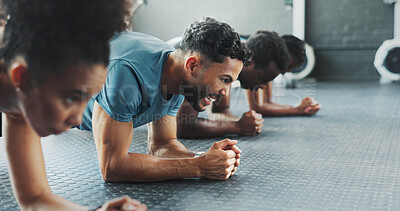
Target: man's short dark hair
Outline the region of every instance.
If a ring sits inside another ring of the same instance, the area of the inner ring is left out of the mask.
[[[220,22],[210,17],[206,17],[191,24],[184,32],[180,46],[177,48],[185,52],[197,52],[208,58],[212,62],[223,63],[226,57],[240,60],[246,63],[250,61],[252,53],[240,40],[239,34],[234,31],[228,24]]]
[[[89,65],[98,64],[102,64],[107,65],[109,58],[109,45],[108,40],[118,31],[124,30],[126,26],[124,19],[128,13],[126,6],[126,0],[9,0],[5,2],[10,16],[5,29],[1,52],[1,56],[4,60],[6,66],[9,66],[13,59],[17,56],[21,56],[25,58],[28,66],[28,75],[29,81],[36,83],[41,81],[50,73],[56,74],[75,64],[85,64]]]
[[[283,35],[282,38],[285,42],[289,52],[293,56],[297,58],[300,63],[303,63],[305,60],[306,56],[305,49],[305,42],[296,37],[292,35]]]
[[[287,47],[284,40],[275,32],[268,31],[264,31],[260,30],[253,34],[247,39],[246,44],[253,52],[253,60],[255,64],[255,68],[264,68],[268,66],[271,61],[275,61],[277,65],[280,70],[284,71],[288,68],[289,58],[288,48]]]

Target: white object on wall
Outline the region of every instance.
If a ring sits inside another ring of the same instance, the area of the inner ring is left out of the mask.
[[[389,4],[395,3],[394,4],[394,36],[393,34],[394,39],[389,40],[385,40],[381,46],[378,49],[376,53],[374,61],[374,65],[377,70],[381,76],[380,80],[380,84],[388,84],[394,81],[396,81],[400,80],[400,74],[398,73],[394,73],[387,69],[384,64],[386,58],[391,50],[395,48],[400,48],[400,0],[384,0],[384,3]]]

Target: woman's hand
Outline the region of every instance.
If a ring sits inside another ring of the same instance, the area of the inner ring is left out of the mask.
[[[97,209],[97,211],[121,211],[119,210],[128,211],[145,211],[147,210],[147,206],[136,200],[129,198],[131,197],[125,196],[123,197],[117,198],[109,201],[104,204],[101,208]]]

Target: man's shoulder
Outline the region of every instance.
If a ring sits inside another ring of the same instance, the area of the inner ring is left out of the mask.
[[[174,50],[170,45],[159,39],[149,35],[143,34],[138,32],[126,31],[116,35],[110,43],[110,60],[119,59],[123,59],[130,62],[136,66],[140,67],[142,69],[146,67],[153,67],[153,66],[161,68],[162,65],[168,54]]]
[[[115,35],[111,40],[110,43],[112,49],[115,46],[122,47],[118,45],[131,46],[137,47],[130,50],[134,50],[133,51],[137,50],[141,51],[142,50],[146,50],[157,49],[158,51],[171,50],[169,51],[175,50],[169,44],[163,41],[162,40],[151,35],[146,34],[138,32],[129,31],[125,31]]]

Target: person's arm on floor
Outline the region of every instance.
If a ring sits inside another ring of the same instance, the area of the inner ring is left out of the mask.
[[[198,117],[198,113],[189,103],[185,101],[180,108],[177,117],[177,134],[179,138],[205,138],[223,136],[229,134],[250,135],[254,135],[262,130],[263,122],[262,116],[253,111],[246,112],[239,121],[223,121],[225,120],[215,121],[206,119]]]
[[[272,82],[270,82],[262,88],[257,90],[246,90],[248,102],[251,109],[255,110],[256,112],[260,113],[264,116],[310,116],[316,114],[320,108],[319,104],[317,104],[309,97],[303,99],[300,105],[296,107],[277,104],[272,102],[271,98]]]
[[[193,158],[193,152],[187,149],[182,143],[177,140],[176,133],[176,128],[177,124],[176,121],[176,117],[167,115],[153,122],[149,123],[149,142],[148,144],[150,153],[158,157],[165,158],[177,158],[175,157],[188,158],[186,157]],[[234,161],[233,165],[229,162],[228,162],[231,166],[225,166],[224,170],[221,176],[225,179],[229,178],[229,176],[234,174],[239,164],[240,155],[241,151],[236,145],[237,142],[227,139],[216,143],[206,152],[200,157],[210,159],[214,162],[205,162],[213,165],[217,154],[213,152],[216,148],[220,152],[225,152],[226,153],[225,157],[219,156],[219,160],[222,161],[229,159],[230,161]],[[212,166],[209,166],[207,171],[205,173],[210,176],[214,178],[215,173]],[[229,151],[234,157],[226,157],[228,154]]]
[[[149,150],[152,155],[146,154],[134,153],[128,152],[133,136],[133,122],[122,122],[112,119],[96,101],[93,109],[92,124],[94,137],[98,154],[101,171],[105,181],[114,182],[158,181],[191,177],[205,177],[211,179],[225,180],[229,178],[238,164],[236,157],[241,151],[235,146],[238,141],[230,140],[225,140],[214,143],[210,149],[200,157],[194,158],[195,152],[186,149],[176,138],[176,121],[175,117],[167,116],[162,118],[158,121],[149,124]],[[167,157],[176,157],[174,158],[165,158]]]
[[[22,210],[88,210],[89,208],[84,206],[78,205],[52,193],[48,183],[46,173],[40,138],[31,128],[21,116],[5,115],[3,117],[4,139],[7,153],[10,177],[14,193],[19,205]],[[130,197],[126,197],[105,203],[101,210],[119,210],[122,206],[126,207],[130,207],[134,210],[145,210],[146,206],[139,203],[135,200],[131,201]]]

